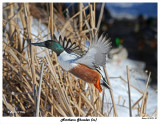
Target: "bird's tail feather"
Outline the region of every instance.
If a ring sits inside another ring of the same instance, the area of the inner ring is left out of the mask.
[[[103,81],[102,84],[104,86],[108,88],[109,89],[111,89],[105,78],[102,76]]]
[[[102,85],[106,87],[106,88],[111,89],[109,85],[104,77],[101,73],[99,69],[95,69],[101,74],[102,80],[101,86]]]

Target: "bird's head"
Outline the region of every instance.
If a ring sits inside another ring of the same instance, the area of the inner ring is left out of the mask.
[[[58,55],[60,55],[64,50],[64,48],[57,42],[53,40],[47,40],[47,41],[36,43],[32,43],[32,45],[41,47],[45,47],[52,50],[53,51]]]

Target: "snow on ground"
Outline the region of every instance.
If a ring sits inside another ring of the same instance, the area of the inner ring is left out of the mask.
[[[110,62],[106,64],[107,71],[110,78],[111,85],[113,92],[115,102],[117,111],[119,117],[128,117],[129,115],[129,109],[128,90],[128,84],[119,78],[117,77],[123,77],[127,82],[127,74],[126,65],[128,65],[130,70],[130,81],[131,85],[132,85],[139,89],[139,90],[144,92],[146,85],[147,75],[143,70],[145,66],[145,63],[132,60],[128,59],[124,59],[126,60],[122,60],[121,63],[114,62]],[[148,115],[152,115],[155,111],[157,108],[157,94],[155,90],[150,87],[149,86],[147,90],[148,94],[147,107],[146,112]],[[134,88],[131,87],[131,105],[133,105],[138,99],[142,97],[142,94]],[[106,112],[108,111],[107,104],[112,104],[112,102],[110,98],[106,98],[105,96],[104,108],[104,112]],[[137,109],[133,109],[132,111],[132,115],[134,116],[138,116],[138,111]],[[106,93],[108,97],[109,91],[110,90],[105,89],[105,95]],[[121,97],[120,100],[119,104],[118,105],[119,97]],[[140,107],[141,105],[142,99],[139,103]],[[134,108],[138,108],[137,104]],[[114,114],[110,114],[111,116]]]

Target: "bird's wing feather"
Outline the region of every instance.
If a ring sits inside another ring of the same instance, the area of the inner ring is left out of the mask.
[[[106,61],[106,56],[109,51],[111,47],[111,42],[109,42],[110,40],[111,39],[107,39],[105,35],[104,37],[103,34],[98,38],[98,35],[96,35],[93,39],[91,43],[92,43],[87,53],[83,57],[79,58],[76,62],[77,63],[83,64],[89,66],[89,67],[95,69],[96,67],[94,66],[101,66],[105,65]]]
[[[67,53],[74,53],[79,55],[80,57],[86,54],[86,51],[81,49],[79,45],[76,44],[76,42],[71,42],[71,40],[66,38],[65,36],[62,40],[62,38],[63,37],[59,36],[59,40],[57,40],[57,37],[56,39],[55,34],[53,39],[57,42],[60,43],[60,44],[64,49]]]

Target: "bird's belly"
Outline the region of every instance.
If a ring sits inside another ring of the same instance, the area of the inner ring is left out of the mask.
[[[75,67],[68,71],[77,77],[89,83],[96,83],[98,79],[99,81],[101,79],[101,75],[95,70],[91,69],[86,66],[81,64],[82,65],[79,65]]]

